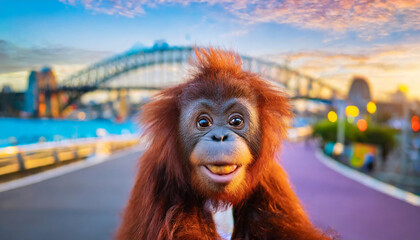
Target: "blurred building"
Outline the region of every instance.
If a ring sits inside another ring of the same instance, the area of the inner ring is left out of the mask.
[[[39,111],[38,110],[38,83],[37,72],[35,71],[31,71],[31,72],[28,79],[28,87],[25,93],[25,106],[23,110],[23,111],[29,115],[35,115],[35,112]]]
[[[350,104],[350,105],[354,105],[358,107],[361,110],[366,109],[366,105],[372,100],[371,94],[370,87],[366,79],[362,77],[357,76],[353,78],[352,83],[350,87],[347,100]]]
[[[0,117],[19,116],[19,109],[22,109],[24,105],[24,99],[25,97],[23,93],[15,92],[13,90],[10,86],[4,85],[0,92]]]
[[[381,102],[377,103],[378,110],[379,108],[381,117],[386,119],[387,117],[388,119],[395,118],[399,118],[403,117],[403,109],[402,104],[407,100],[405,94],[399,90],[398,89],[395,93],[391,94],[389,98],[390,100],[386,102]]]
[[[32,71],[28,79],[28,87],[25,93],[25,102],[24,111],[26,115],[38,117],[51,117],[55,118],[60,116],[59,102],[58,93],[53,90],[57,90],[57,82],[56,77],[54,73],[51,68],[45,68],[40,71]]]

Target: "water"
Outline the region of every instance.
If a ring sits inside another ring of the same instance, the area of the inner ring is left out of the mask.
[[[84,138],[95,137],[102,134],[117,134],[138,133],[138,126],[132,121],[128,121],[123,123],[118,123],[108,120],[94,120],[82,121],[72,120],[50,119],[28,119],[6,118],[0,118],[0,147],[5,147],[13,145],[21,145],[35,143],[42,141],[54,141],[66,139]]]

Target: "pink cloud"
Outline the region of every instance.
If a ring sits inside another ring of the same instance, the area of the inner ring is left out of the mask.
[[[160,0],[156,1],[144,0],[58,0],[66,4],[73,5],[82,4],[85,8],[95,12],[129,17],[133,17],[145,14],[145,7],[155,7],[166,4],[174,4],[187,5],[191,3],[206,3],[212,5],[219,4],[234,16],[247,24],[251,24],[265,22],[274,22],[282,24],[287,24],[306,29],[311,29],[329,31],[337,33],[356,32],[359,37],[368,40],[380,36],[385,36],[393,32],[412,30],[420,30],[420,0],[313,0],[309,1],[301,0],[284,0],[282,1],[274,0]]]
[[[253,7],[244,9],[246,11],[238,11],[232,7],[228,7],[229,11],[237,16],[250,22],[275,22],[283,24],[289,24],[306,29],[316,29],[343,33],[351,31],[356,33],[361,37],[365,39],[370,39],[377,36],[385,36],[392,32],[420,29],[420,0],[345,0],[341,1],[331,0],[318,0],[308,1],[286,0],[281,2],[272,0],[269,0],[260,2]]]

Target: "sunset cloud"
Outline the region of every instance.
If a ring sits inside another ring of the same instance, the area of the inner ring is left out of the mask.
[[[400,32],[410,30],[420,30],[420,0],[315,0],[307,1],[285,0],[281,1],[275,0],[195,0],[161,0],[157,1],[139,0],[58,0],[64,3],[75,6],[82,5],[87,9],[94,12],[112,15],[119,15],[127,17],[133,17],[146,14],[146,8],[153,8],[162,5],[178,4],[179,5],[187,5],[193,3],[206,3],[210,5],[220,5],[227,11],[245,24],[253,24],[265,22],[273,22],[281,24],[286,24],[305,29],[329,31],[340,34],[350,32],[354,32],[360,37],[366,40],[387,35],[394,32]]]
[[[319,78],[338,89],[347,91],[353,76],[358,75],[364,76],[370,81],[375,97],[380,99],[385,97],[396,90],[399,84],[405,84],[410,87],[409,94],[412,96],[420,96],[420,43],[408,43],[400,45],[379,45],[375,47],[367,49],[362,48],[341,50],[333,49],[328,50],[306,51],[291,53],[285,53],[268,56],[265,57],[283,64],[286,63],[293,68],[308,75]]]
[[[89,64],[97,61],[109,56],[113,55],[113,53],[102,51],[96,51],[80,49],[69,47],[54,46],[46,47],[34,47],[30,48],[20,47],[4,40],[0,40],[0,74],[5,73],[34,70],[54,64],[62,65],[73,64],[80,65]]]

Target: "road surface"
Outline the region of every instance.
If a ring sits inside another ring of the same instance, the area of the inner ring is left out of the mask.
[[[135,163],[141,152],[129,152],[125,156],[48,180],[24,187],[0,193],[0,239],[10,240],[39,239],[48,240],[83,239],[96,240],[111,239],[118,225],[122,209],[126,201],[133,182],[137,163]],[[305,208],[316,225],[323,229],[332,228],[346,240],[372,240],[376,239],[387,240],[420,240],[420,207],[416,207],[373,190],[343,176],[326,167],[316,158],[312,147],[307,148],[300,144],[293,144],[289,143],[284,146],[282,156],[282,164],[288,172],[292,183]]]
[[[141,152],[134,152],[122,157],[91,167],[80,170],[35,184],[5,192],[0,193],[0,240],[100,240],[111,239],[119,222],[121,210],[128,199],[128,195],[131,188],[136,167],[136,160]]]

